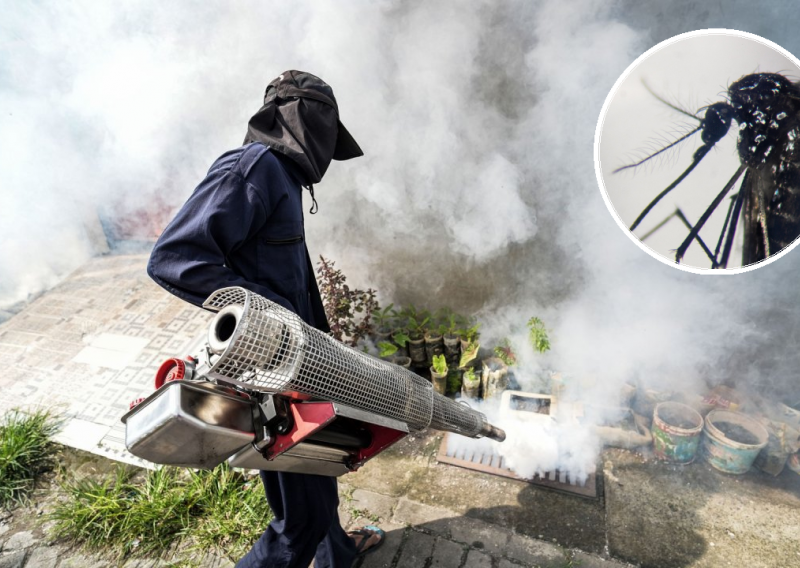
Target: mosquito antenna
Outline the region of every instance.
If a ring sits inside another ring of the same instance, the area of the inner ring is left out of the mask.
[[[746,165],[741,165],[722,190],[707,209],[678,249],[676,253],[676,263],[680,263],[688,248],[695,239],[700,230],[711,215],[734,185],[739,178],[746,169]]]
[[[652,154],[635,163],[626,165],[618,168],[612,171],[612,175],[627,169],[638,167],[649,160],[657,156],[681,142],[698,131],[702,129],[702,125],[701,125],[664,147]]]
[[[646,208],[641,212],[639,216],[630,227],[630,230],[633,231],[656,204],[682,181],[699,163],[712,147],[705,145],[698,148],[694,155],[692,163],[689,166],[678,178],[650,202]]]
[[[642,79],[642,84],[649,93],[659,101],[669,107],[678,112],[699,122],[702,122],[702,120],[694,114],[666,100],[653,91],[646,82]]]
[[[692,113],[666,100],[653,91],[643,79],[642,83],[646,90],[661,103],[682,114],[699,122],[699,126],[663,148],[639,161],[635,163],[623,166],[614,170],[612,173],[615,174],[624,170],[637,167],[673,147],[703,128],[703,120]]]
[[[740,190],[736,200],[729,227],[729,230],[722,256],[719,266],[726,269],[731,250],[736,228],[739,218],[743,202],[744,190]],[[747,182],[750,175],[750,171],[745,173],[745,177],[742,183],[742,187],[746,187]]]

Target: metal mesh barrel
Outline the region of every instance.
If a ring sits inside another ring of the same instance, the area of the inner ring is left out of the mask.
[[[209,347],[212,353],[209,376],[223,379],[253,390],[276,393],[293,393],[343,404],[407,422],[410,429],[421,430],[428,426],[473,437],[484,435],[489,426],[482,414],[434,392],[431,383],[403,367],[388,363],[346,346],[303,322],[297,315],[258,295],[242,288],[224,288],[212,294],[204,304],[206,308],[219,312],[209,331]]]

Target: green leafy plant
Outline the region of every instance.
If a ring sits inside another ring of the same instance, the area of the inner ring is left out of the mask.
[[[446,360],[444,355],[435,355],[432,359],[432,368],[435,373],[441,375],[446,375],[448,372],[448,368]]]
[[[58,431],[58,424],[49,412],[38,411],[28,415],[15,408],[6,415],[0,427],[0,507],[8,507],[26,502],[27,494],[34,488],[37,477],[56,466],[56,453],[50,438]]]
[[[408,342],[410,338],[405,332],[401,330],[402,331],[398,331],[392,335],[392,339],[400,348],[405,347]]]
[[[390,331],[398,314],[394,309],[394,304],[392,303],[384,308],[375,310],[373,317],[375,324],[375,328],[379,331],[386,332]]]
[[[516,355],[513,350],[507,337],[503,339],[499,345],[494,348],[494,354],[508,366],[513,366],[516,362]]]
[[[550,342],[547,331],[542,320],[537,317],[533,317],[528,320],[527,325],[529,332],[529,340],[533,348],[540,353],[546,353],[550,348]]]
[[[380,342],[376,345],[379,349],[379,356],[382,358],[389,357],[393,355],[398,351],[398,346],[390,342]]]
[[[449,372],[447,379],[447,391],[449,394],[453,394],[457,393],[461,389],[462,381],[460,372],[456,371],[457,372]]]
[[[470,322],[464,322],[464,327],[456,330],[456,334],[458,335],[468,343],[476,343],[479,336],[480,323],[473,323],[475,324],[467,328],[466,326]]]
[[[468,368],[463,375],[463,382],[473,383],[479,380],[475,372],[474,368]]]
[[[419,339],[423,337],[428,328],[428,324],[430,321],[430,317],[425,317],[424,319],[418,320],[411,316],[408,320],[408,328],[410,339]]]
[[[346,283],[346,278],[341,270],[335,269],[335,263],[320,256],[317,270],[323,304],[333,337],[354,347],[371,332],[373,314],[380,310],[375,291],[371,289],[363,290],[350,288]]]
[[[413,305],[408,305],[398,313],[398,319],[403,323],[402,327],[406,329],[411,340],[421,339],[428,330],[431,320],[431,313],[427,310],[419,310]]]
[[[468,345],[466,349],[463,349],[461,355],[459,363],[459,368],[464,368],[471,362],[477,358],[478,353],[480,345],[476,342],[473,342]]]

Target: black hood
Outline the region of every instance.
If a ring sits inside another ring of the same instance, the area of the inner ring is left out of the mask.
[[[268,84],[263,107],[250,119],[244,143],[260,142],[293,161],[300,168],[306,185],[318,183],[322,179],[332,159],[345,160],[363,155],[362,150],[339,120],[338,109],[331,87],[313,74],[290,69]]]

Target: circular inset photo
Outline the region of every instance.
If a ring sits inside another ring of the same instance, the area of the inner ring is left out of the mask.
[[[759,36],[738,31],[713,29],[686,33],[660,43],[639,57],[620,77],[609,94],[602,109],[595,136],[595,166],[600,187],[609,210],[631,239],[654,258],[686,271],[707,274],[729,274],[747,271],[771,263],[797,246],[800,233],[800,61],[783,48]]]

